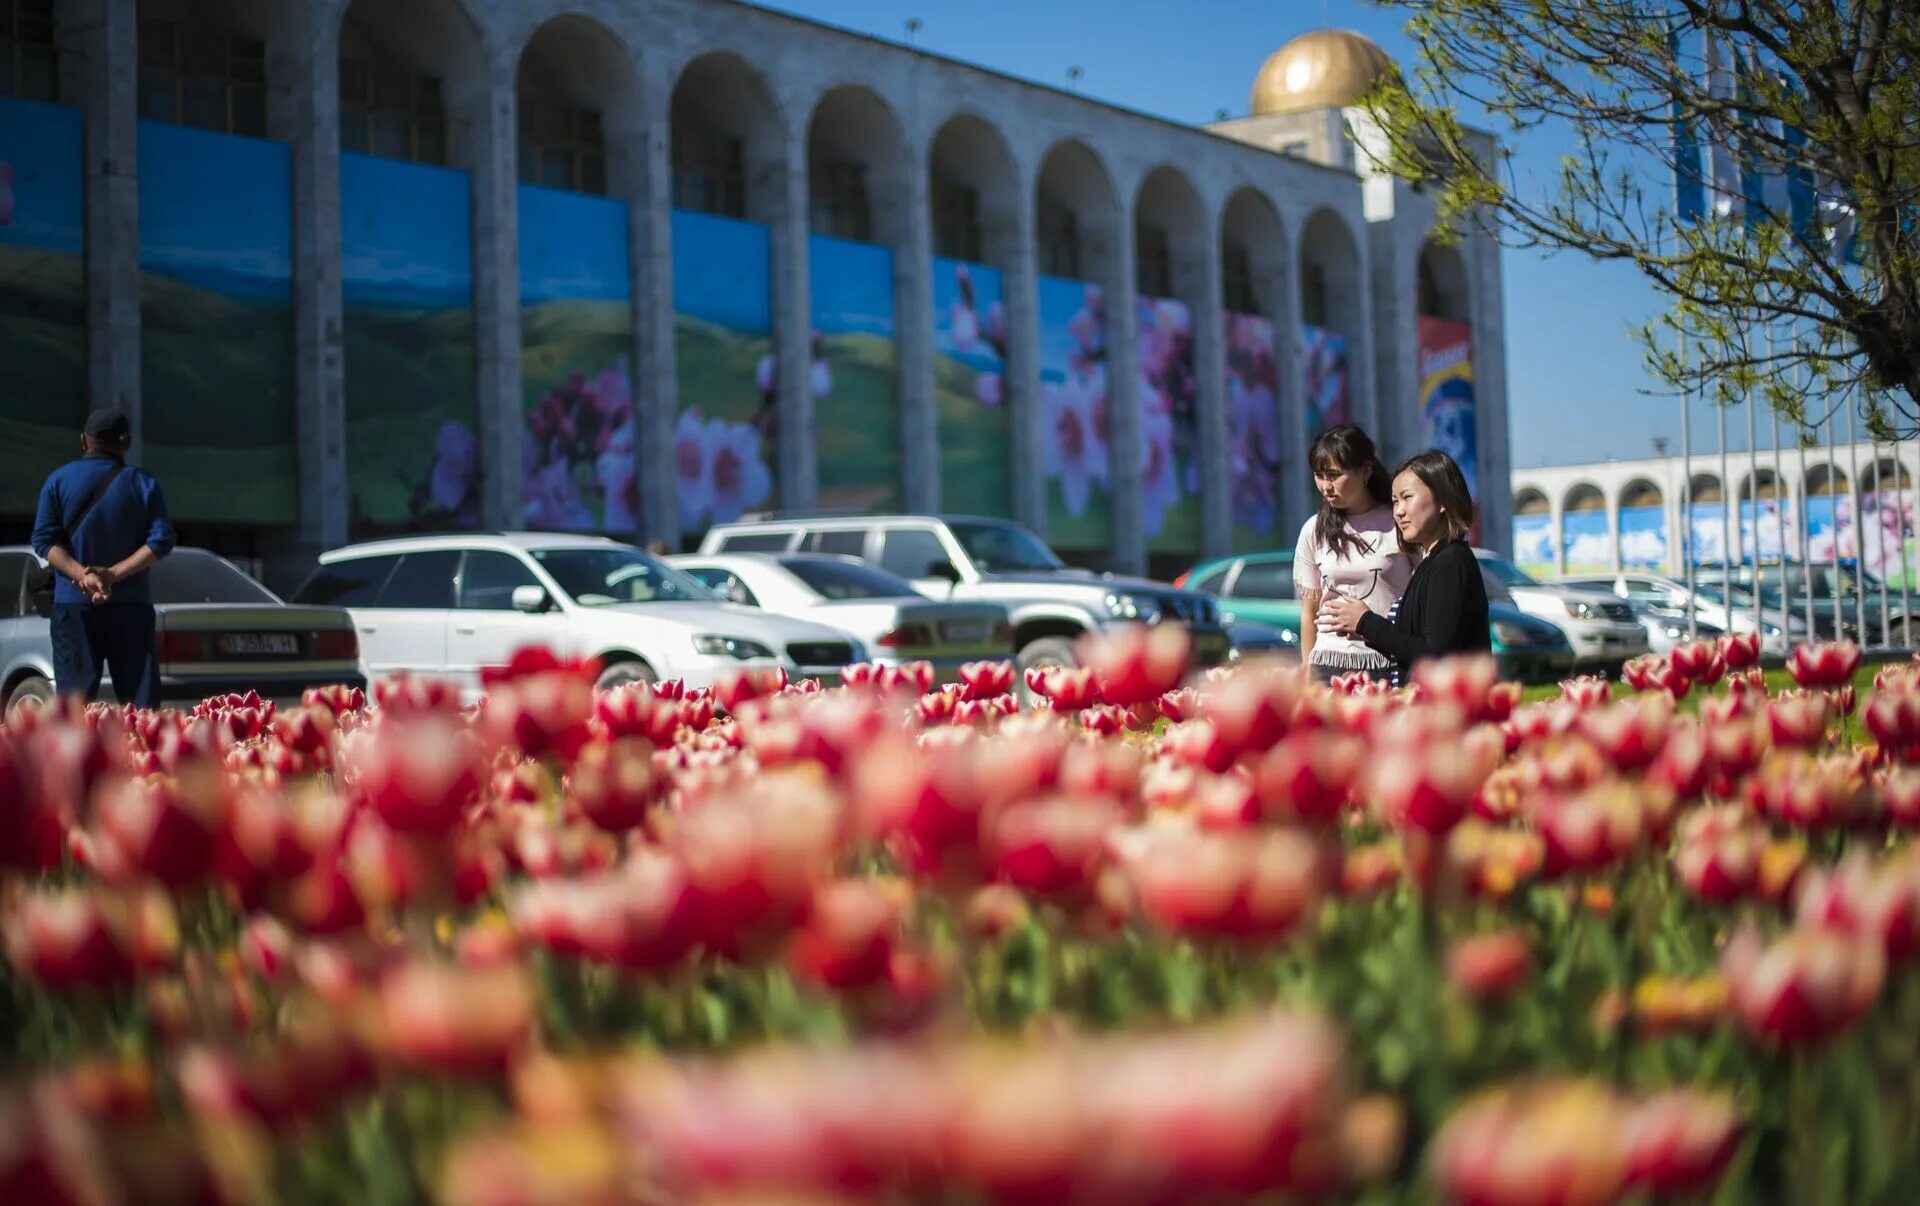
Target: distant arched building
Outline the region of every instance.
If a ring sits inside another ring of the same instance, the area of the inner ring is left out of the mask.
[[[1499,250],[1480,230],[1439,239],[1432,199],[1383,176],[1359,98],[1395,65],[1360,34],[1316,29],[1285,43],[1259,71],[1247,115],[1197,130],[899,45],[722,0],[247,0],[60,0],[25,7],[3,36],[17,70],[1,77],[0,160],[10,164],[17,221],[0,226],[0,323],[28,325],[0,389],[0,538],[24,537],[36,485],[92,405],[125,406],[188,539],[275,567],[364,535],[477,526],[582,530],[684,543],[715,522],[775,507],[948,510],[1018,518],[1082,563],[1172,573],[1205,555],[1290,546],[1314,503],[1304,450],[1332,422],[1365,422],[1389,461],[1435,443],[1456,453],[1479,491],[1482,540],[1505,547],[1511,532]]]

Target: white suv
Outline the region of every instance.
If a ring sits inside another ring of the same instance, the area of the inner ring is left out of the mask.
[[[1647,633],[1626,601],[1603,591],[1585,591],[1541,583],[1522,572],[1510,562],[1489,551],[1475,549],[1491,601],[1510,602],[1523,611],[1556,624],[1566,633],[1579,666],[1609,668],[1651,651]]]
[[[681,679],[694,687],[708,686],[729,669],[783,667],[791,674],[837,680],[843,666],[868,658],[862,644],[835,628],[723,602],[689,576],[630,546],[600,537],[526,533],[484,534],[465,533],[382,540],[329,551],[295,596],[298,601],[346,607],[352,615],[370,679],[406,672],[456,680],[469,697],[478,696],[481,667],[503,665],[518,647],[543,643],[567,655],[599,657],[602,688],[633,681]]]

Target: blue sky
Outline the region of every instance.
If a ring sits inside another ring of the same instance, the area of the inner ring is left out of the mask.
[[[1325,24],[1359,30],[1404,63],[1414,58],[1398,14],[1354,0],[1209,0],[1201,4],[1051,0],[977,0],[949,7],[915,0],[764,0],[764,6],[900,42],[909,16],[922,20],[915,42],[922,49],[1044,84],[1064,87],[1069,66],[1082,68],[1078,90],[1089,97],[1185,123],[1208,123],[1222,109],[1235,116],[1246,113],[1249,87],[1263,60],[1290,37]],[[1651,456],[1653,437],[1666,436],[1678,450],[1679,413],[1676,400],[1643,395],[1652,385],[1629,327],[1660,312],[1661,302],[1631,270],[1593,264],[1577,256],[1507,251],[1504,268],[1512,452],[1515,467]],[[1544,133],[1519,146],[1519,172],[1537,189],[1550,178],[1565,137]],[[1696,450],[1711,440],[1712,408],[1696,404],[1693,432]],[[1730,414],[1729,447],[1744,448],[1745,417]],[[1759,444],[1770,446],[1764,414]]]

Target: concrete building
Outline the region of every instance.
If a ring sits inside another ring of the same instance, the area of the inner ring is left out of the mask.
[[[1548,574],[1641,568],[1676,574],[1684,572],[1684,549],[1691,547],[1696,564],[1777,559],[1827,561],[1837,552],[1844,561],[1863,554],[1869,570],[1893,582],[1920,580],[1920,551],[1910,547],[1915,531],[1913,482],[1920,473],[1920,448],[1909,442],[1897,446],[1856,443],[1832,447],[1762,449],[1752,458],[1743,452],[1695,454],[1688,462],[1677,456],[1516,470],[1511,473],[1512,546],[1523,569]]]
[[[1374,168],[1359,96],[1393,64],[1359,34],[1314,30],[1277,50],[1254,83],[1250,116],[1196,129],[731,0],[0,0],[0,232],[0,349],[31,351],[31,370],[1,381],[0,526],[20,535],[40,476],[64,454],[87,406],[116,404],[134,415],[139,457],[170,485],[186,538],[279,568],[361,535],[438,525],[589,527],[677,544],[741,508],[835,506],[986,510],[1023,521],[1079,561],[1160,572],[1238,547],[1289,547],[1313,500],[1303,452],[1316,427],[1347,416],[1374,431],[1389,461],[1437,441],[1476,457],[1486,540],[1503,545],[1510,528],[1500,253],[1484,233],[1437,242],[1432,201]]]

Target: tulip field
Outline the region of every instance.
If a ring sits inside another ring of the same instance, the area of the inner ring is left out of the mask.
[[[1337,1201],[1552,1206],[1629,1201],[1859,1203],[1920,1201],[1920,664],[1864,666],[1852,645],[1803,646],[1770,685],[1751,638],[1696,644],[1528,699],[1483,657],[1424,663],[1403,692],[1258,663],[1193,673],[1183,631],[1120,628],[1083,644],[1078,670],[977,663],[940,688],[929,666],[850,666],[835,686],[748,671],[700,692],[669,681],[595,693],[596,667],[530,648],[493,673],[477,709],[431,679],[312,692],[293,709],[230,695],[183,712],[52,705],[0,726],[0,1202],[1141,1204]]]

